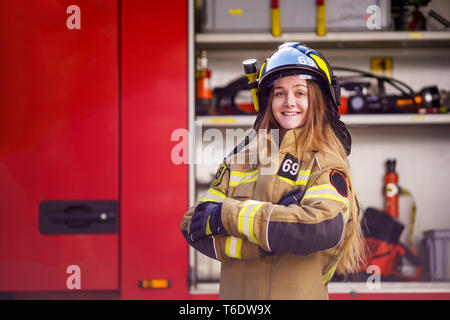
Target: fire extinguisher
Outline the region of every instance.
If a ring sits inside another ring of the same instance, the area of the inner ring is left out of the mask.
[[[384,177],[385,211],[390,215],[396,219],[398,219],[399,215],[399,190],[398,185],[399,177],[396,171],[396,159],[388,159],[386,162],[386,172]]]
[[[386,162],[386,173],[384,178],[385,184],[385,211],[391,216],[396,219],[400,218],[399,217],[399,197],[405,195],[410,197],[412,201],[412,206],[410,216],[410,228],[408,238],[408,248],[412,249],[413,245],[413,233],[415,222],[417,208],[415,199],[412,193],[407,189],[403,187],[398,184],[399,178],[398,174],[396,171],[396,159],[388,159]]]
[[[207,54],[206,50],[201,50],[199,56],[197,57],[196,70],[196,107],[198,115],[207,115],[211,113],[212,101],[212,91],[210,83],[211,77],[211,71],[208,67],[208,63]]]

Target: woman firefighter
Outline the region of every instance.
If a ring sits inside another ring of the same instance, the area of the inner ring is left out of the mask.
[[[327,286],[336,270],[340,273],[350,273],[358,270],[363,256],[359,209],[352,185],[347,157],[351,148],[351,138],[344,123],[339,120],[338,108],[340,91],[331,69],[323,56],[299,43],[285,43],[279,47],[271,57],[267,59],[259,71],[258,82],[259,112],[254,127],[256,134],[228,156],[220,166],[213,181],[203,198],[184,215],[181,224],[182,233],[188,243],[202,253],[221,262],[220,290],[219,295],[221,299],[328,299]]]

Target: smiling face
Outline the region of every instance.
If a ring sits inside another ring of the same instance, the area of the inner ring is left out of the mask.
[[[275,82],[273,91],[273,95],[271,103],[273,116],[281,127],[287,130],[297,128],[303,125],[305,121],[309,103],[308,100],[308,90],[307,81],[297,76],[288,76],[280,79]]]

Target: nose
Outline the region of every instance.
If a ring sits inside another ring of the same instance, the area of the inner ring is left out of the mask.
[[[289,91],[287,95],[286,94],[285,104],[290,107],[294,107],[296,103],[295,96],[295,94],[294,93]]]

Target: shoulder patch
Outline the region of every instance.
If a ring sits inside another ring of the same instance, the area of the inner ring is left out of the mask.
[[[226,164],[224,163],[222,163],[219,167],[215,175],[215,177],[211,184],[210,183],[210,188],[212,188],[220,184],[222,180],[224,174],[228,168]]]
[[[331,171],[330,176],[330,181],[332,185],[333,185],[338,192],[340,194],[345,197],[348,197],[348,188],[347,184],[346,179],[342,172],[335,169]]]

